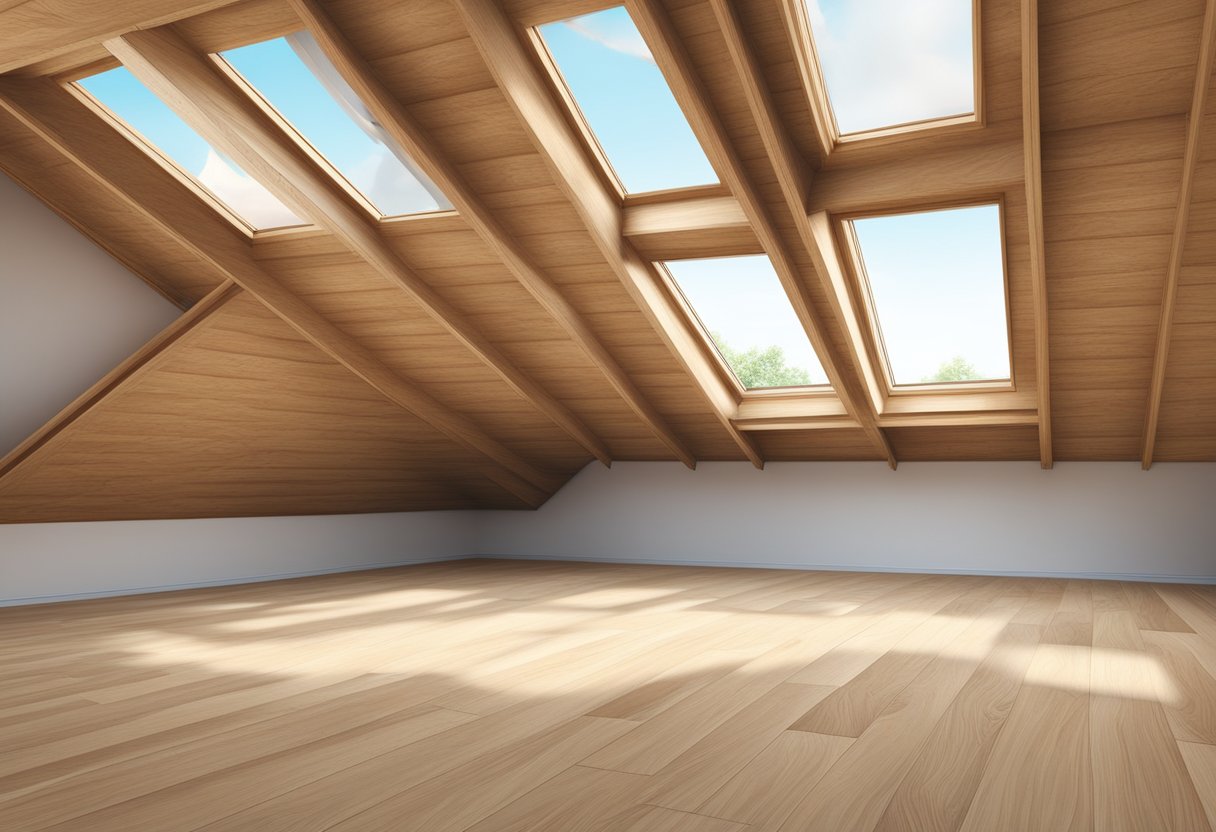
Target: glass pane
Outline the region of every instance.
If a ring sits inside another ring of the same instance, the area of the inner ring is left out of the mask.
[[[626,191],[634,193],[717,183],[717,177],[645,43],[625,9],[620,7],[538,27],[540,32],[576,102]]]
[[[222,52],[221,56],[245,78],[253,88],[359,191],[382,215],[391,216],[419,213],[449,208],[447,201],[391,140],[323,54],[311,36],[301,33]]]
[[[125,68],[120,67],[80,80],[79,85],[101,104],[194,179],[255,230],[307,224],[232,161],[222,156]]]
[[[984,206],[862,219],[853,222],[895,384],[1009,379],[1010,373],[1005,284],[999,206]]]
[[[665,265],[723,356],[745,389],[827,384],[827,378],[803,328],[767,256],[756,256],[669,261]]]
[[[817,52],[839,131],[846,134],[930,119],[974,113],[972,0],[806,0]]]

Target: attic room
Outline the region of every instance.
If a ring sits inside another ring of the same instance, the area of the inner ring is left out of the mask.
[[[111,832],[789,832],[1216,831],[1216,0],[0,0],[0,831]]]

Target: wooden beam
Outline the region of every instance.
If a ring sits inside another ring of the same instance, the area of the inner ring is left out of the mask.
[[[735,392],[726,385],[705,346],[674,301],[652,263],[643,259],[623,234],[623,214],[618,199],[605,187],[530,54],[497,0],[453,0],[469,34],[504,95],[603,256],[709,402],[719,422],[748,459],[759,468],[764,464],[754,444],[731,423],[739,404]]]
[[[952,136],[950,146],[931,149],[924,147],[914,153],[854,163],[844,166],[821,169],[815,173],[814,184],[806,198],[807,213],[823,210],[838,214],[956,201],[971,198],[990,198],[1007,190],[1023,187],[1026,173],[1023,136],[1001,128],[986,128]]]
[[[469,419],[447,407],[400,376],[262,269],[253,257],[249,241],[215,211],[68,92],[50,80],[0,79],[0,105],[68,158],[95,181],[139,212],[148,222],[173,237],[202,267],[238,284],[317,347],[389,399],[449,437],[487,457],[486,475],[529,505],[540,505],[561,483],[557,477],[539,469],[484,432]]]
[[[817,149],[822,160],[826,161],[835,149],[838,138],[838,132],[822,74],[822,69],[816,51],[806,12],[805,0],[777,0],[807,98],[807,102],[812,114]]]
[[[772,216],[748,174],[709,98],[665,10],[654,0],[627,0],[626,5],[661,69],[720,176],[738,200],[752,224],[831,383],[849,415],[858,422],[876,448],[894,469],[897,464],[892,447],[875,422],[873,409],[866,404],[859,384],[842,371],[843,364],[826,334],[825,321],[806,290],[791,251],[782,238]],[[791,189],[795,222],[805,222],[802,183],[810,178],[806,163],[789,148],[779,148],[782,154],[773,161],[784,190]],[[775,121],[758,119],[758,126],[770,151],[784,140]],[[749,100],[766,94],[752,67],[746,67],[745,88],[750,89]],[[763,110],[763,101],[755,104]]]
[[[57,0],[53,2],[27,1],[4,4],[0,14],[0,74],[34,63],[81,49],[133,30],[166,24],[232,4],[238,0],[108,0],[104,3],[93,0]]]
[[[135,353],[121,363],[0,460],[0,485],[10,486],[19,471],[43,449],[70,433],[79,420],[106,398],[131,385],[150,369],[158,365],[174,347],[188,341],[190,336],[215,313],[242,291],[233,281],[227,279],[151,339]]]
[[[220,151],[234,158],[247,173],[299,215],[328,230],[384,277],[397,286],[505,382],[605,465],[612,461],[608,449],[573,412],[512,363],[497,347],[427,282],[407,266],[379,232],[371,215],[357,206],[339,186],[293,144],[287,135],[264,119],[251,100],[232,85],[212,62],[200,55],[169,28],[135,32],[106,42],[106,46],[139,80]]]
[[[780,116],[764,78],[761,66],[745,37],[737,12],[726,0],[710,0],[764,145],[799,235],[814,264],[836,325],[844,335],[847,355],[855,373],[852,383],[860,386],[864,393],[858,400],[858,406],[866,409],[865,420],[875,425],[885,402],[885,386],[876,374],[866,349],[860,317],[850,295],[843,265],[834,237],[830,218],[826,212],[820,211],[808,216],[804,207],[809,173]]]
[[[1051,390],[1048,306],[1043,211],[1038,43],[1037,0],[1021,0],[1023,142],[1025,165],[1025,183],[1034,309],[1036,383],[1038,394],[1040,461],[1043,469],[1050,469],[1054,463],[1051,428]]]
[[[655,261],[700,257],[731,256],[764,253],[750,222],[734,196],[675,195],[665,199],[625,205],[623,233],[642,255]]]
[[[524,250],[407,110],[384,86],[316,0],[291,0],[292,6],[334,66],[393,139],[444,193],[461,215],[544,309],[583,350],[592,362],[650,431],[680,460],[690,467],[696,465],[693,455],[660,413],[645,398],[581,315],[546,274],[536,267]]]
[[[1141,459],[1143,468],[1147,471],[1152,465],[1171,340],[1177,290],[1188,228],[1196,168],[1200,157],[1202,130],[1206,114],[1213,67],[1216,62],[1216,0],[1207,0],[1203,24],[1201,44],[1188,121],[1181,182],[1178,196],[1174,228],[1162,300],[1157,342],[1148,398]]]

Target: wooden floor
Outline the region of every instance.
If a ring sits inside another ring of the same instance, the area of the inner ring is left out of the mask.
[[[482,561],[473,561],[253,585],[0,610],[0,831],[306,830],[729,832],[733,830],[1100,830],[1210,830],[1216,820],[1216,588],[1105,582]]]

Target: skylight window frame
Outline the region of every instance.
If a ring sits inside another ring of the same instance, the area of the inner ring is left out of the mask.
[[[740,254],[673,257],[652,262],[670,298],[681,311],[686,321],[698,337],[698,343],[704,354],[708,356],[720,377],[734,393],[737,402],[761,399],[769,400],[774,399],[796,400],[826,398],[836,399],[836,393],[830,382],[821,384],[755,388],[745,387],[711,336],[710,331],[668,267],[666,263],[690,260],[722,260],[758,256],[753,253]],[[822,358],[815,349],[809,334],[804,333],[817,359],[822,363]]]
[[[358,188],[298,129],[233,65],[218,51],[207,55],[231,83],[250,99],[269,120],[298,146],[304,155],[327,175],[354,201],[370,214],[377,223],[393,222],[404,218],[449,213],[453,209],[441,207],[430,211],[423,211],[401,214],[385,214]],[[264,38],[245,45],[252,45],[287,36],[301,30],[296,29],[270,38]]]
[[[726,195],[730,193],[719,171],[719,166],[682,102],[659,65],[658,70],[664,79],[675,103],[719,181],[669,188],[635,192],[628,191],[585,115],[540,30],[544,26],[581,16],[622,8],[633,18],[626,0],[610,0],[593,8],[580,9],[560,18],[529,23],[526,29],[526,36],[532,47],[532,52],[553,93],[563,105],[563,115],[575,131],[587,152],[598,163],[594,166],[599,177],[622,205],[641,204],[669,199],[678,195],[694,194],[707,196]],[[654,49],[638,26],[638,33],[653,54]]]
[[[855,305],[861,314],[867,357],[876,376],[884,381],[885,393],[888,398],[914,397],[932,394],[968,394],[994,392],[1018,392],[1014,344],[1014,330],[1011,301],[1012,295],[1008,254],[1007,213],[1004,194],[902,205],[878,210],[860,210],[835,214],[833,225],[855,299]],[[863,255],[853,222],[861,219],[910,215],[957,209],[996,206],[998,211],[1006,333],[1006,344],[1010,374],[1008,379],[984,379],[971,381],[896,383]]]
[[[806,7],[806,0],[779,0],[802,81],[802,85],[812,113],[821,114],[827,123],[821,126],[827,131],[830,143],[829,153],[846,150],[854,146],[871,146],[903,141],[927,135],[982,129],[986,123],[985,114],[982,29],[982,0],[971,0],[973,112],[935,117],[842,134],[838,126]]]
[[[306,231],[316,227],[306,220],[299,224],[261,228],[254,226],[176,161],[164,153],[159,147],[94,96],[80,82],[85,79],[122,66],[117,60],[105,60],[59,76],[54,79],[85,107],[107,123],[118,133],[150,157],[153,161],[246,236],[252,239],[261,235]]]

